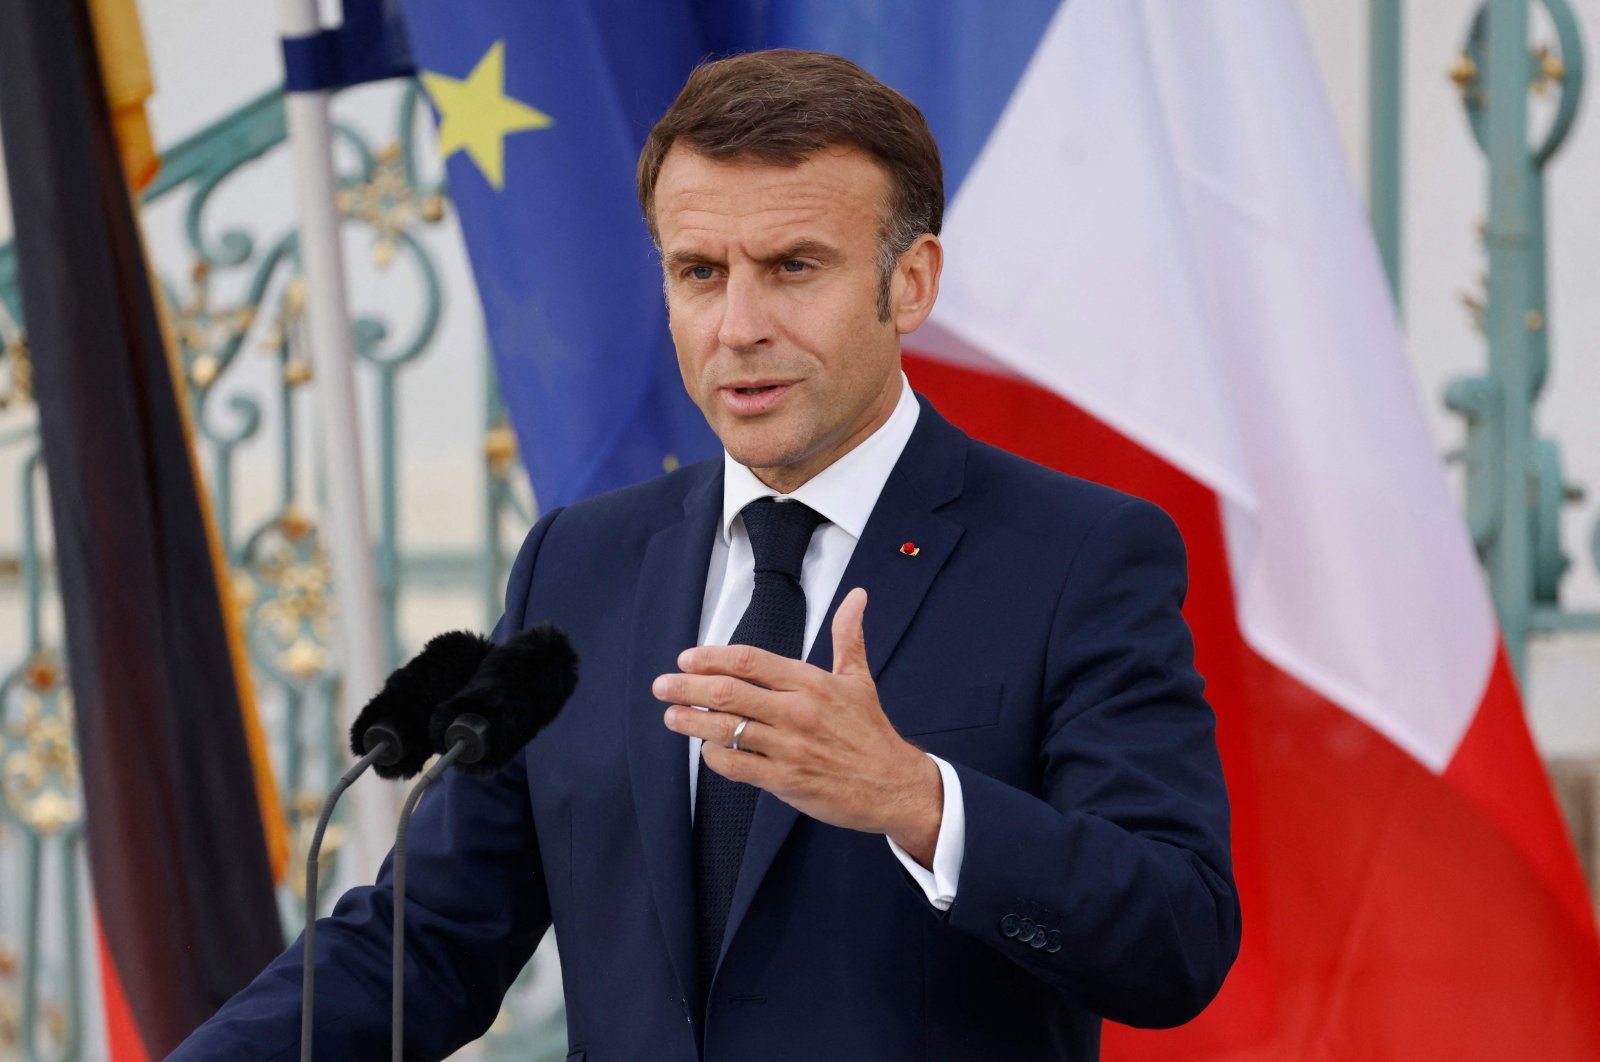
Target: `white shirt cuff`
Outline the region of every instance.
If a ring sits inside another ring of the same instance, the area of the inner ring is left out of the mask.
[[[901,847],[892,840],[887,840],[892,852],[923,890],[929,902],[939,910],[948,910],[953,903],[964,853],[965,827],[964,805],[958,775],[951,765],[938,757],[928,754],[940,771],[943,788],[943,809],[931,870],[924,868]]]

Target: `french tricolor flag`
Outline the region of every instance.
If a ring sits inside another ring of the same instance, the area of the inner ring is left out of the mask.
[[[1242,954],[1216,1003],[1185,1029],[1156,1033],[1107,1029],[1106,1057],[1146,1059],[1600,1059],[1600,955],[1587,891],[1526,725],[1487,592],[1431,436],[1387,287],[1296,6],[1282,0],[1069,0],[1054,14],[1001,116],[949,204],[943,289],[931,322],[907,342],[911,382],[969,432],[1039,461],[1158,501],[1180,523],[1191,557],[1190,621],[1214,708],[1234,812],[1234,848],[1246,926]]]

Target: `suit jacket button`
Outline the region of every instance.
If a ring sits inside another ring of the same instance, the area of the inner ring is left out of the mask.
[[[1015,938],[1022,930],[1022,920],[1015,913],[1009,913],[1001,920],[1000,927],[1004,935],[1009,938]]]
[[[1060,951],[1062,946],[1062,936],[1059,930],[1049,932],[1045,950],[1049,953],[1055,953]]]
[[[1031,947],[1036,949],[1040,949],[1045,947],[1048,941],[1048,932],[1042,927],[1037,927],[1035,932],[1028,942]]]
[[[1031,941],[1038,929],[1037,925],[1030,919],[1024,917],[1021,921],[1021,931],[1017,938],[1020,943],[1027,943]]]

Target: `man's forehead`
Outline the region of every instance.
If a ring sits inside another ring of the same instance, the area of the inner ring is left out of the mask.
[[[877,161],[870,153],[853,142],[840,140],[823,145],[815,149],[791,156],[776,152],[765,153],[753,148],[747,151],[715,152],[704,151],[688,140],[680,138],[672,143],[662,161],[662,169],[672,160],[696,159],[718,165],[764,167],[779,169],[791,169],[816,159],[857,157],[873,162]]]
[[[785,229],[815,223],[840,222],[851,225],[880,220],[886,204],[887,172],[870,155],[856,147],[843,144],[810,154],[794,165],[751,158],[715,159],[675,144],[663,164],[655,190],[655,213],[664,238],[675,229],[725,228],[730,225],[768,229]]]
[[[754,154],[741,154],[725,157],[707,155],[679,141],[670,148],[661,165],[655,191],[659,199],[664,187],[689,181],[731,180],[781,183],[793,180],[815,180],[821,175],[846,175],[859,181],[871,172],[882,183],[888,183],[888,170],[869,153],[853,144],[841,143],[827,146],[793,160],[767,158]]]

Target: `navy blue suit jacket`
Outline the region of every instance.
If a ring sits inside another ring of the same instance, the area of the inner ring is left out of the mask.
[[[956,901],[947,913],[933,908],[879,836],[830,827],[761,794],[704,1020],[706,1060],[1075,1060],[1096,1056],[1101,1018],[1157,1027],[1187,1021],[1214,996],[1237,951],[1241,926],[1229,859],[1227,801],[1208,708],[1180,610],[1187,580],[1181,538],[1157,507],[971,441],[925,403],[917,427],[872,513],[832,604],[857,585],[869,590],[865,639],[884,710],[902,735],[956,766],[966,806],[966,842]],[[562,714],[507,771],[488,781],[453,775],[422,802],[409,840],[407,1052],[435,1058],[485,1031],[510,983],[553,922],[564,976],[571,1058],[599,1062],[693,1062],[697,1047],[685,1000],[696,998],[687,739],[667,730],[649,687],[697,637],[708,559],[721,508],[721,464],[715,460],[547,514],[530,533],[512,571],[500,634],[546,619],[568,630],[582,657],[580,687]],[[387,1057],[391,899],[387,869],[376,885],[348,893],[318,931],[317,1057]],[[180,1049],[179,1058],[292,1058],[297,1050],[300,966],[297,944]],[[826,620],[809,660],[831,666]]]

